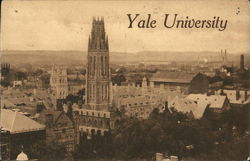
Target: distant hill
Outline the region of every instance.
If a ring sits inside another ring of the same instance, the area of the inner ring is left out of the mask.
[[[66,65],[85,64],[86,60],[87,52],[85,51],[0,51],[1,57],[1,62],[7,62],[13,64],[29,64],[33,65],[34,64],[40,65],[49,64],[47,65],[54,64],[68,64]],[[110,55],[110,59],[111,63],[128,63],[151,62],[168,62],[173,61],[180,62],[178,61],[184,62],[189,61],[221,61],[222,58],[219,52],[212,52],[208,51],[200,52],[176,52],[166,51],[162,52],[154,51],[144,51],[135,53],[111,52]],[[234,61],[239,62],[239,54],[228,54],[228,61]],[[244,54],[245,58],[246,64],[249,64],[250,60],[250,54]]]

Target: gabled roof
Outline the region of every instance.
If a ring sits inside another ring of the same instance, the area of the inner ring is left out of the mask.
[[[170,102],[169,106],[170,108],[173,107],[179,112],[186,113],[192,113],[195,119],[201,119],[199,118],[203,117],[205,111],[208,105],[207,103],[199,103],[193,100],[185,98],[180,98],[177,96]]]
[[[5,129],[6,130],[11,132],[9,133],[20,133],[24,132],[37,131],[45,129],[45,126],[40,124],[37,122],[20,113],[16,111],[15,112],[11,110],[5,109],[1,109],[1,128]]]
[[[208,96],[205,94],[191,94],[189,95],[185,98],[189,99],[202,103],[206,103],[210,105],[209,108],[223,108],[224,102],[226,101],[227,97],[222,95],[212,95]]]
[[[38,117],[37,120],[39,122],[42,124],[45,124],[46,122],[46,115],[51,114],[53,117],[53,124],[56,124],[58,120],[62,117],[63,117],[67,116],[65,117],[72,122],[68,116],[62,111],[57,111],[50,109],[48,110],[43,110]]]
[[[194,73],[186,73],[180,72],[164,71],[159,71],[155,73],[150,80],[151,81],[166,82],[183,83],[190,83],[192,79],[195,75]]]

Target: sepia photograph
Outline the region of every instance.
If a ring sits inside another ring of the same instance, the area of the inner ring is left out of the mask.
[[[250,1],[244,0],[92,0],[1,0],[0,45],[0,123],[1,127],[0,146],[0,161],[6,161],[250,161],[250,20]]]

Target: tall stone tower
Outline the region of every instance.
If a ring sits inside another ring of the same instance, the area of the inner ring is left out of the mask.
[[[109,88],[110,85],[109,80],[110,82],[109,65],[109,49],[108,38],[106,35],[104,25],[104,21],[102,17],[101,20],[97,19],[93,19],[91,35],[89,37],[87,62],[87,66],[86,89],[86,99],[85,101],[89,108],[93,110],[109,111],[110,96],[110,92]]]
[[[85,105],[77,108],[73,108],[73,116],[76,122],[80,136],[86,136],[82,134],[85,133],[88,137],[96,134],[104,135],[112,129],[114,128],[114,120],[113,113],[110,108],[110,98],[111,100],[110,91],[110,83],[109,60],[109,53],[108,38],[105,33],[103,17],[101,20],[97,19],[93,19],[92,28],[91,34],[89,38],[87,62],[86,83],[86,90]]]
[[[54,93],[56,97],[56,99],[65,99],[68,95],[68,85],[67,76],[67,72],[65,68],[57,67],[53,67],[51,72],[50,83],[51,88]]]

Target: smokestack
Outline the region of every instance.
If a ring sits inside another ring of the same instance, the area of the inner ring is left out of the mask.
[[[243,70],[244,68],[244,55],[241,55],[240,60],[240,69]]]
[[[225,59],[224,57],[225,60],[226,65],[227,63],[227,50],[225,48]]]

